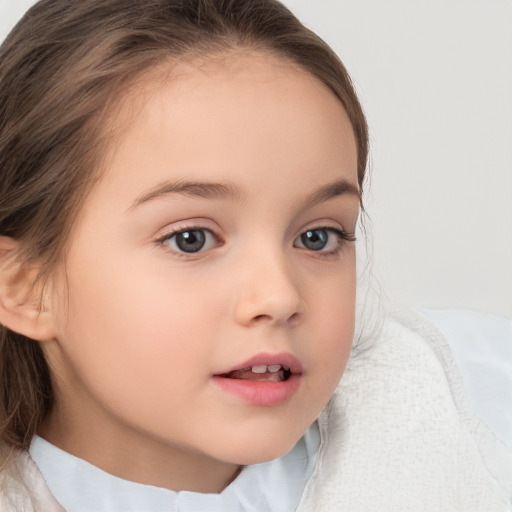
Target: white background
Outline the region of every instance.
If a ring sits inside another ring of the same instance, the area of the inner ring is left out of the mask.
[[[371,184],[367,191],[366,204],[371,220],[373,272],[394,304],[427,307],[464,307],[512,316],[512,0],[285,0],[286,4],[337,51],[352,75],[368,117],[371,133]],[[4,36],[25,9],[34,2],[27,0],[0,0],[0,39]]]

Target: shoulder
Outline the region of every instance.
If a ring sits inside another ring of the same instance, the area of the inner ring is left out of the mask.
[[[12,453],[7,447],[3,446],[0,450],[0,455],[2,463],[2,468],[0,472],[0,511],[5,512],[64,512],[63,508],[59,505],[50,492],[41,474],[27,452],[18,450]]]
[[[333,398],[319,419],[322,442],[316,476],[309,490],[318,508],[332,506],[339,502],[347,504],[347,509],[366,510],[485,510],[489,511],[508,510],[508,499],[512,490],[512,459],[509,451],[475,415],[467,399],[465,389],[450,347],[445,337],[430,321],[413,311],[392,314],[384,323],[378,335],[355,346],[345,373]]]

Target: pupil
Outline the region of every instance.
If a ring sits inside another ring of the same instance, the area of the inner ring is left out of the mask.
[[[205,235],[203,231],[197,230],[193,230],[180,233],[176,235],[176,244],[180,250],[184,252],[191,253],[196,252],[202,249],[205,244]]]
[[[328,239],[328,233],[324,230],[314,230],[305,232],[301,236],[301,240],[304,246],[309,249],[314,251],[318,251],[322,249],[326,246]]]

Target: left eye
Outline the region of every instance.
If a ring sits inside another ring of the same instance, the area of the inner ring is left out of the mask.
[[[188,229],[177,232],[167,236],[160,241],[162,243],[175,251],[185,253],[195,253],[209,249],[215,246],[216,242],[215,235],[209,230],[203,228],[199,229]]]
[[[323,251],[325,252],[330,251],[335,251],[338,247],[340,243],[340,239],[342,238],[342,233],[335,229],[327,228],[318,228],[316,229],[308,230],[303,233],[295,240],[294,245],[295,247],[304,248],[309,250],[318,252]]]

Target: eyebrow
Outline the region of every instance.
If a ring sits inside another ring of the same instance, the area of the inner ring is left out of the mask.
[[[179,194],[192,197],[196,197],[210,199],[218,199],[222,200],[229,199],[237,201],[242,201],[242,195],[239,189],[232,184],[192,181],[180,181],[166,181],[159,184],[140,195],[132,204],[128,210],[132,210],[144,203],[173,194]]]
[[[128,209],[130,211],[145,203],[174,194],[179,194],[192,197],[196,197],[208,199],[227,200],[233,200],[238,202],[242,202],[244,195],[240,189],[234,185],[229,183],[204,182],[200,181],[179,181],[166,181],[159,184],[138,196]],[[358,186],[346,180],[342,179],[322,186],[305,197],[302,202],[305,207],[311,207],[328,200],[343,195],[348,194],[357,197],[360,201],[361,195]]]
[[[361,194],[358,186],[346,180],[342,179],[322,186],[317,190],[306,196],[304,203],[304,207],[311,207],[329,200],[336,197],[344,195],[349,195],[357,197],[361,203]]]

